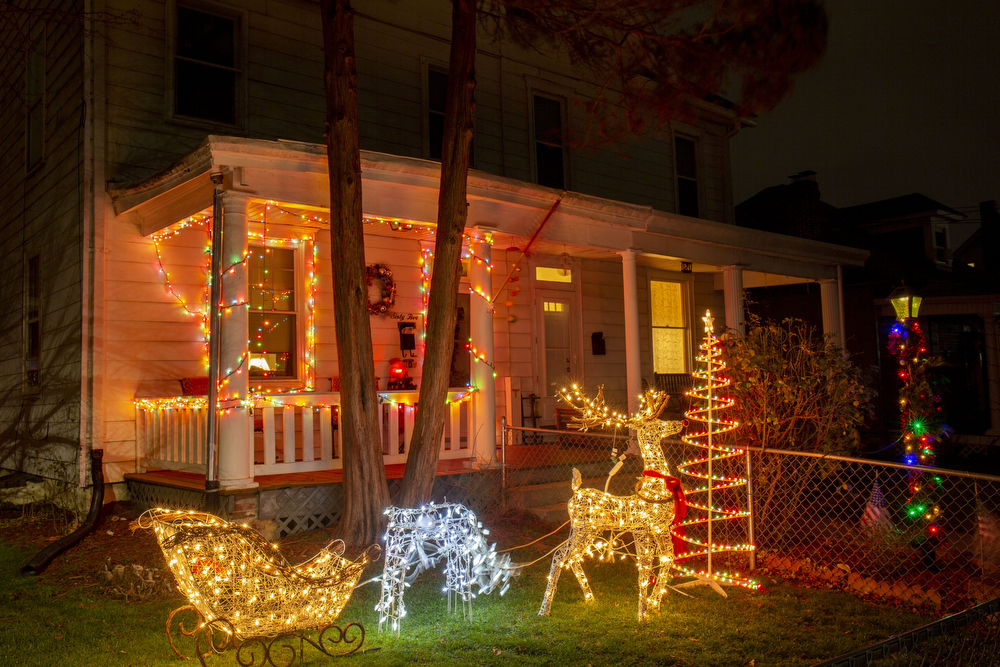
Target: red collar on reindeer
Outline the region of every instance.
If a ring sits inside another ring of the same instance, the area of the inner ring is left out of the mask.
[[[643,470],[642,475],[644,476],[663,480],[668,490],[673,494],[675,510],[674,518],[671,524],[675,557],[681,552],[685,550],[685,542],[682,538],[684,534],[684,528],[674,528],[686,517],[688,508],[685,493],[678,478],[661,473],[655,470]]]

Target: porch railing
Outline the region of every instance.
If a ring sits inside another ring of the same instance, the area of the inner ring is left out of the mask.
[[[262,475],[342,469],[339,421],[340,393],[320,393],[273,394],[257,399],[249,415],[254,474]],[[137,459],[141,467],[204,473],[207,442],[207,405],[203,398],[182,397],[165,402],[142,401],[136,408],[136,437]],[[413,429],[418,392],[380,391],[380,435],[385,465],[405,463]],[[466,390],[449,391],[449,418],[442,435],[440,459],[471,457],[472,403]]]

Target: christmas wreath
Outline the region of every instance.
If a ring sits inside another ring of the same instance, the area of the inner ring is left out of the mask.
[[[366,266],[366,283],[370,287],[375,279],[381,283],[381,299],[374,303],[369,303],[369,310],[371,314],[384,314],[395,304],[396,289],[391,270],[385,264],[374,264]]]

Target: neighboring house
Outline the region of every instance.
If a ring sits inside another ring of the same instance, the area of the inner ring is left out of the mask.
[[[204,480],[207,350],[205,316],[211,253],[222,252],[223,290],[219,475],[224,492],[241,495],[252,515],[279,474],[285,487],[315,488],[340,467],[336,428],[339,391],[328,232],[329,186],[325,153],[321,34],[318,5],[310,0],[108,2],[106,10],[139,9],[136,26],[33,22],[29,52],[7,53],[3,66],[24,101],[3,108],[0,264],[3,339],[0,347],[0,450],[5,466],[86,485],[88,450],[103,448],[106,478],[121,498],[126,474],[137,494],[143,471],[176,471],[158,479],[163,488],[195,493]],[[495,461],[501,417],[511,424],[554,424],[555,390],[568,381],[605,387],[609,399],[623,404],[659,376],[691,372],[707,309],[717,326],[741,327],[743,286],[817,281],[826,330],[839,333],[838,273],[864,263],[865,251],[733,226],[728,140],[741,125],[727,105],[692,101],[697,118],[612,147],[577,148],[587,120],[582,110],[598,89],[568,64],[481,37],[477,61],[475,168],[469,175],[468,263],[462,280],[458,342],[471,341],[472,353],[454,355],[451,417],[441,457],[474,463]],[[431,268],[450,19],[447,2],[357,2],[355,17],[367,262],[390,271],[373,281],[372,301],[392,282],[395,302],[371,319],[387,465],[404,463],[416,392],[388,389],[390,363],[398,358],[419,387],[421,373],[424,289]],[[222,223],[223,247],[211,249],[210,227]],[[74,10],[91,4],[51,1]]]
[[[789,184],[770,187],[736,206],[736,225],[770,230],[862,248],[871,252],[864,268],[844,268],[844,291],[846,346],[858,365],[880,368],[876,438],[883,440],[898,428],[896,361],[886,350],[887,333],[894,316],[886,297],[903,282],[922,297],[919,315],[931,353],[943,357],[941,369],[944,419],[953,430],[954,453],[983,451],[1000,437],[1000,361],[997,319],[1000,315],[1000,268],[994,260],[1000,247],[1000,229],[994,201],[980,204],[981,228],[959,245],[956,230],[970,225],[967,215],[918,193],[841,209],[822,203],[814,172],[800,172]],[[808,285],[753,290],[750,295],[762,315],[773,318],[795,316],[820,324],[819,310],[809,297]]]

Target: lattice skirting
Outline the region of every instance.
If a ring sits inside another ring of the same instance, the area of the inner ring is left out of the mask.
[[[127,486],[130,497],[136,508],[142,511],[159,507],[163,508],[196,510],[204,509],[204,492],[181,488],[170,487],[127,480]]]
[[[339,522],[343,508],[343,493],[341,484],[330,484],[321,486],[299,487],[259,491],[258,517],[262,520],[274,521],[276,525],[275,537],[280,538],[296,533],[334,526]]]
[[[257,494],[257,519],[273,522],[274,532],[268,539],[279,539],[289,535],[334,526],[340,521],[344,504],[342,484],[337,483],[322,485],[260,490]],[[479,513],[493,500],[493,496],[499,493],[499,473],[490,472],[474,472],[436,477],[432,492],[432,501],[461,503]],[[177,509],[204,509],[204,493],[188,489],[174,488],[129,480],[127,484],[130,495],[137,508],[143,510],[158,507]],[[226,519],[233,511],[233,495],[220,495],[220,512]],[[401,485],[401,479],[388,480],[390,498],[397,495]]]

